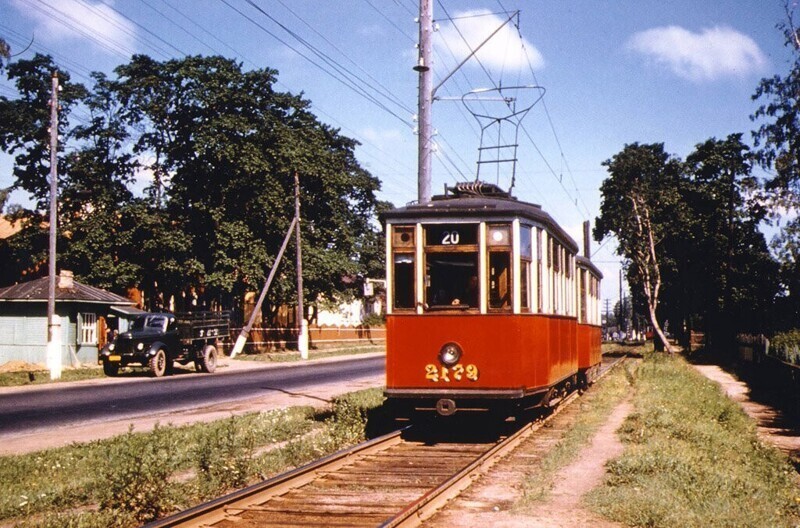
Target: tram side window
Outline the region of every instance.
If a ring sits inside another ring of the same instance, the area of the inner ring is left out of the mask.
[[[511,308],[511,264],[510,253],[506,252],[491,252],[489,259],[490,276],[489,279],[489,307],[498,309]]]
[[[520,260],[521,264],[520,277],[521,282],[520,286],[521,308],[524,312],[529,312],[531,307],[531,300],[530,283],[531,279],[532,245],[531,228],[527,226],[522,226],[520,230]]]
[[[413,309],[415,305],[415,261],[413,252],[415,247],[414,236],[414,226],[393,226],[392,245],[394,251],[393,260],[393,282],[392,286],[393,296],[393,307],[397,309]]]
[[[587,273],[585,270],[579,269],[578,271],[579,283],[579,290],[580,312],[580,316],[579,323],[588,323],[587,314],[587,288],[586,290]]]
[[[507,224],[489,225],[487,243],[489,251],[489,309],[512,309],[512,252],[511,225]]]
[[[544,310],[543,273],[543,269],[542,256],[543,252],[542,247],[542,231],[537,228],[536,231],[536,246],[537,250],[536,267],[537,306],[538,312],[542,313]]]

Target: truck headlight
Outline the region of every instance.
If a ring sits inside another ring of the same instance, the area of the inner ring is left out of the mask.
[[[144,348],[144,343],[140,342],[141,343],[138,343],[136,347],[138,351],[142,351]]]

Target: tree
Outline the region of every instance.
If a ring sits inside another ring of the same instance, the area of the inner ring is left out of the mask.
[[[15,187],[28,192],[36,201],[36,211],[47,211],[49,202],[50,143],[50,101],[52,94],[51,74],[58,73],[61,90],[59,96],[59,132],[67,130],[70,111],[88,94],[82,84],[71,83],[69,74],[55,66],[51,57],[36,54],[34,59],[18,61],[8,66],[7,77],[14,81],[20,97],[12,101],[0,95],[0,149],[12,155],[16,155],[14,169]],[[63,167],[59,166],[60,175]]]
[[[800,91],[800,37],[794,21],[795,5],[784,2],[786,20],[777,26],[783,33],[786,46],[791,49],[794,59],[787,75],[762,79],[751,99],[762,103],[750,119],[760,123],[753,135],[755,143],[757,160],[770,175],[765,184],[773,215],[779,217],[782,211],[790,211],[790,220],[784,224],[780,232],[771,243],[780,267],[780,282],[783,290],[778,300],[779,308],[776,312],[777,324],[794,327],[800,314],[800,266],[798,260],[800,241],[800,221],[794,214],[800,206],[800,101],[797,96]]]
[[[775,192],[773,196],[779,205],[796,205],[800,199],[798,183],[800,183],[800,101],[797,97],[800,87],[800,39],[793,20],[793,8],[785,1],[784,8],[788,19],[777,26],[784,34],[786,45],[794,51],[794,61],[788,74],[784,78],[778,75],[762,79],[752,97],[753,100],[766,99],[751,117],[753,121],[763,121],[753,135],[757,158],[763,167],[774,170],[773,176],[767,183],[767,188]]]
[[[4,39],[0,38],[0,73],[5,69],[5,64],[9,59],[11,55],[11,49],[7,42]]]
[[[698,275],[692,283],[701,302],[700,308],[707,323],[707,344],[716,340],[721,348],[730,349],[733,345],[736,332],[751,331],[763,332],[766,315],[770,313],[777,288],[774,279],[778,269],[770,255],[764,237],[759,228],[767,212],[760,199],[758,180],[752,175],[750,148],[742,142],[742,134],[731,134],[724,140],[710,139],[696,146],[694,151],[687,157],[685,167],[687,183],[681,187],[684,201],[690,211],[691,225],[692,260],[698,263]]]
[[[659,298],[662,286],[660,245],[680,209],[678,189],[680,170],[680,162],[666,153],[662,144],[642,145],[635,143],[625,146],[623,150],[603,163],[611,174],[601,185],[601,216],[596,221],[594,236],[598,242],[611,234],[615,235],[619,243],[617,253],[630,261],[632,284],[639,287],[646,300],[649,319],[660,341],[671,354],[672,349],[663,331],[658,318]]]
[[[10,217],[23,222],[23,229],[6,248],[7,254],[2,260],[0,274],[6,281],[10,277],[20,278],[25,274],[36,274],[46,260],[47,252],[47,212],[49,208],[50,136],[50,102],[52,89],[51,77],[54,72],[58,73],[61,90],[59,97],[59,131],[67,131],[69,113],[87,93],[81,84],[71,83],[69,73],[56,68],[51,57],[38,54],[33,59],[17,61],[7,67],[7,77],[15,83],[20,98],[12,100],[0,95],[0,150],[14,156],[13,173],[16,181],[10,190],[21,189],[29,193],[35,201],[34,209],[15,207]],[[59,157],[58,172],[62,175],[65,168],[63,157]],[[59,144],[60,151],[64,145]]]
[[[137,164],[132,155],[124,149],[129,134],[119,118],[120,105],[115,98],[109,82],[103,74],[94,73],[95,85],[82,102],[89,113],[89,121],[74,128],[67,136],[79,144],[65,159],[65,170],[59,180],[59,231],[65,239],[59,261],[62,267],[72,270],[81,280],[98,287],[123,292],[141,279],[141,268],[136,261],[124,257],[131,252],[125,248],[129,236],[121,230],[121,219],[134,199],[129,187]]]
[[[70,83],[67,74],[60,73],[63,86],[60,132],[69,145],[69,155],[59,155],[59,263],[74,270],[78,279],[125,294],[130,285],[142,289],[151,309],[169,308],[174,298],[176,309],[195,309],[213,305],[236,306],[245,293],[261,287],[293,216],[294,174],[300,175],[306,299],[347,295],[360,285],[356,278],[382,266],[382,240],[375,222],[379,182],[359,165],[354,154],[357,143],[317,120],[305,98],[273,89],[278,73],[270,69],[243,71],[240,63],[220,57],[193,57],[159,62],[145,56],[138,56],[116,69],[115,80],[96,73],[91,91]],[[16,80],[21,97],[12,101],[0,97],[0,147],[16,156],[14,187],[29,192],[37,202],[33,211],[19,211],[19,216],[30,219],[27,230],[3,251],[3,276],[18,280],[23,270],[34,271],[45,255],[46,243],[40,211],[46,211],[49,197],[47,136],[50,73],[55,70],[49,57],[10,64],[7,75]],[[294,274],[289,268],[277,276],[269,299],[274,305],[294,302]],[[80,103],[90,115],[89,121],[68,129],[69,110]],[[150,181],[142,196],[135,196],[131,188],[145,176]]]
[[[318,121],[309,110],[310,103],[301,97],[274,90],[276,71],[267,69],[243,72],[239,63],[220,57],[196,57],[160,62],[138,55],[130,63],[119,67],[116,87],[129,126],[136,128],[134,153],[154,160],[146,168],[154,175],[150,204],[174,227],[171,232],[184,234],[189,245],[187,266],[195,271],[180,284],[165,292],[166,296],[199,293],[202,301],[242,296],[246,291],[260,289],[293,216],[293,183],[295,171],[301,178],[306,297],[315,300],[320,293],[329,297],[353,288],[341,279],[361,272],[358,251],[362,238],[376,229],[369,223],[375,212],[378,181],[358,165],[353,152],[357,143]],[[277,275],[270,296],[274,304],[291,302],[295,295],[294,278],[290,272]],[[159,289],[169,283],[158,279]]]

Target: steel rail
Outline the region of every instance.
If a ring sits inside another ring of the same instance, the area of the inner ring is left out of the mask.
[[[404,428],[335,453],[295,469],[221,497],[147,524],[144,528],[156,528],[211,525],[224,519],[232,512],[248,510],[248,505],[257,497],[264,500],[302,486],[317,478],[319,470],[333,471],[349,463],[355,457],[359,457],[380,452],[401,442],[401,434]]]

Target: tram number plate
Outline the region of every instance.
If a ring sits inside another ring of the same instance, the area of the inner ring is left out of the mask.
[[[427,364],[425,367],[425,379],[435,383],[443,382],[448,383],[454,381],[461,381],[464,379],[471,381],[477,381],[479,377],[479,370],[477,366],[473,364],[464,365],[458,364],[452,367],[438,366],[434,364]]]

